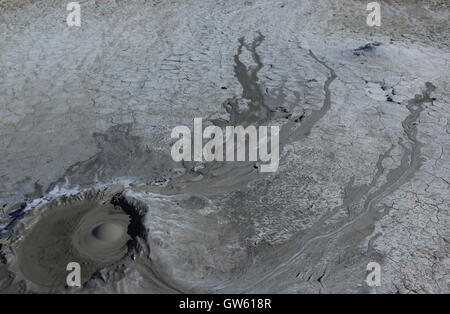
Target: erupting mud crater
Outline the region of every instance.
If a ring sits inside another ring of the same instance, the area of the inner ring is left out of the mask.
[[[24,236],[15,244],[16,259],[12,264],[11,268],[27,280],[38,286],[57,288],[66,285],[67,270],[65,266],[71,262],[75,262],[81,265],[83,283],[90,279],[96,272],[107,266],[122,260],[134,249],[130,244],[133,240],[129,233],[131,218],[119,205],[113,205],[114,198],[118,197],[116,187],[97,191],[90,191],[67,197],[61,197],[47,204],[41,205],[28,214],[34,222],[29,226],[24,226]]]

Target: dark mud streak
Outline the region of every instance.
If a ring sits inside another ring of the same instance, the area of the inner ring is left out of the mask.
[[[212,123],[220,127],[224,127],[228,125],[235,126],[239,125],[245,127],[252,125],[257,126],[271,120],[274,115],[273,104],[280,104],[284,102],[285,96],[279,88],[277,98],[264,93],[264,89],[259,82],[258,73],[264,66],[256,49],[261,45],[265,38],[260,32],[250,44],[246,43],[244,37],[239,38],[237,52],[234,56],[234,70],[235,76],[242,88],[242,96],[227,99],[222,105],[229,115],[229,121],[224,121],[220,119],[211,120]],[[188,181],[191,187],[195,186],[210,185],[216,180],[221,180],[231,182],[235,185],[234,189],[258,178],[258,173],[254,166],[255,162],[238,162],[231,166],[229,162],[215,161],[203,163],[205,167],[199,171],[193,171],[195,164],[194,162],[183,162],[182,165],[187,171],[187,175],[173,180],[168,185],[174,189]],[[256,65],[247,67],[240,59],[242,53],[244,49],[249,51],[253,60]],[[200,174],[204,177],[196,182],[192,182],[192,176]],[[216,175],[221,169],[228,169],[221,175]],[[239,108],[244,102],[248,108]]]
[[[309,55],[320,64],[326,68],[329,72],[329,76],[325,82],[323,89],[325,94],[325,98],[323,102],[323,106],[318,110],[313,111],[313,113],[302,123],[300,128],[296,130],[294,140],[298,140],[303,138],[309,135],[312,129],[317,122],[324,117],[327,112],[331,106],[331,95],[330,86],[337,77],[336,73],[331,67],[327,65],[325,61],[320,60],[310,49],[309,51]]]
[[[234,70],[235,76],[240,84],[242,89],[241,100],[246,100],[247,109],[239,108],[239,98],[236,97],[226,100],[223,105],[230,116],[228,125],[240,125],[244,126],[253,125],[257,126],[267,122],[277,117],[277,114],[287,118],[291,116],[283,105],[286,101],[286,96],[283,92],[283,85],[277,88],[269,89],[265,88],[263,84],[259,82],[258,74],[264,66],[258,53],[257,49],[262,43],[265,38],[260,32],[251,44],[247,44],[242,36],[239,40],[239,44],[236,55],[234,55]],[[240,59],[244,48],[251,54],[253,60],[256,65],[247,67]],[[219,120],[219,126],[225,126]],[[296,99],[299,100],[299,96],[296,92]]]
[[[376,213],[373,209],[375,205],[388,195],[393,193],[404,184],[413,178],[423,162],[420,157],[421,142],[417,139],[417,122],[421,113],[424,109],[423,104],[428,102],[432,103],[430,93],[436,89],[432,83],[426,83],[426,90],[420,95],[416,95],[406,106],[410,113],[402,123],[405,134],[410,143],[410,148],[404,145],[400,137],[399,144],[402,148],[404,152],[399,166],[391,170],[386,176],[386,182],[370,194],[369,191],[376,187],[379,179],[384,171],[382,164],[383,160],[389,156],[393,148],[392,146],[384,153],[380,155],[376,164],[377,170],[369,185],[358,187],[353,187],[353,177],[345,189],[344,204],[334,209],[323,217],[310,229],[309,236],[303,236],[299,239],[295,239],[275,250],[283,252],[290,250],[297,251],[291,258],[281,263],[274,269],[267,273],[245,290],[252,288],[266,280],[283,273],[293,271],[287,267],[299,262],[308,248],[313,242],[330,238],[346,232],[352,232],[351,227],[358,222],[362,222],[368,227],[365,232],[354,236],[362,241],[373,232],[375,221],[381,218],[385,213]],[[317,223],[323,223],[344,206],[357,206],[363,200],[365,200],[361,210],[354,218],[346,222],[340,227],[330,232],[315,236],[317,229],[321,227]],[[298,249],[298,243],[302,243],[301,249]]]
[[[243,36],[239,40],[239,46],[237,50],[237,54],[234,57],[235,64],[234,69],[235,75],[239,82],[242,88],[242,98],[248,100],[249,109],[240,113],[237,99],[232,99],[223,104],[230,115],[230,124],[247,126],[253,124],[259,124],[270,119],[270,109],[265,103],[263,89],[258,82],[258,73],[264,66],[256,50],[261,44],[265,38],[260,32],[258,35],[250,45],[246,44]],[[249,69],[241,62],[240,57],[244,47],[251,53],[253,61],[257,64],[255,67]]]
[[[334,70],[309,50],[310,56],[329,71],[329,75],[324,84],[323,90],[325,95],[322,107],[314,111],[307,117],[302,116],[291,120],[291,116],[284,107],[286,96],[283,92],[283,85],[271,92],[264,92],[265,88],[259,81],[258,73],[264,66],[257,50],[265,38],[260,32],[250,45],[246,43],[244,38],[239,38],[239,44],[234,60],[234,69],[235,75],[242,88],[241,100],[246,100],[247,108],[240,108],[240,99],[236,97],[227,100],[223,105],[229,115],[229,121],[224,124],[222,120],[213,120],[212,122],[221,127],[228,125],[241,125],[245,127],[251,125],[258,126],[280,117],[280,112],[284,113],[284,117],[290,120],[281,126],[280,139],[280,153],[285,145],[303,139],[309,135],[312,129],[326,114],[331,107],[331,95],[330,86],[337,76]],[[256,172],[252,162],[239,162],[232,169],[243,168],[237,172],[245,179],[235,177],[236,173],[229,171],[223,174],[223,180],[234,181],[239,187],[264,175]],[[191,185],[203,184],[209,180],[214,180],[216,171],[223,167],[230,167],[228,162],[213,162],[205,163],[205,168],[200,171],[203,179]],[[256,65],[247,67],[240,59],[243,49],[247,49]],[[191,174],[194,167],[194,162],[187,162],[183,165]],[[300,101],[299,93],[295,93],[296,103]],[[182,180],[175,180],[175,186],[186,178],[179,178]]]
[[[421,95],[417,95],[414,99],[410,100],[406,106],[410,113],[402,123],[403,128],[406,135],[410,142],[410,148],[403,144],[401,137],[399,140],[399,145],[403,148],[404,152],[399,167],[390,171],[387,175],[387,182],[369,196],[364,206],[365,210],[371,206],[371,202],[376,201],[385,196],[392,193],[405,183],[412,179],[423,163],[420,155],[422,144],[417,138],[417,126],[420,115],[424,108],[423,103],[433,103],[429,94],[435,90],[434,85],[428,82],[425,84],[426,89]]]
[[[314,110],[308,117],[304,119],[299,127],[297,122],[289,122],[282,126],[281,134],[289,134],[284,138],[280,138],[280,153],[285,144],[296,141],[300,141],[309,135],[312,129],[318,121],[322,119],[331,107],[331,92],[330,87],[332,83],[337,77],[335,71],[323,61],[318,58],[310,49],[308,54],[315,60],[329,71],[329,75],[324,84],[323,91],[324,89],[325,96],[322,107],[318,110]],[[282,267],[284,263],[274,268],[274,270],[259,277],[260,279],[256,282],[252,283],[252,287],[253,287],[264,280],[270,278],[276,271]],[[286,245],[281,246],[283,247],[270,251],[278,256],[278,251],[282,251],[286,249]],[[244,276],[249,266],[247,266],[239,271],[239,276]],[[226,287],[226,282],[216,289],[220,290]],[[251,287],[247,287],[244,291],[251,291]],[[240,53],[240,49],[238,49],[238,56]],[[305,242],[303,238],[300,243]],[[250,279],[248,282],[253,282]],[[292,240],[290,245],[292,245]]]
[[[281,134],[288,134],[285,139],[281,139],[283,144],[289,143],[302,140],[309,135],[312,129],[316,124],[320,120],[324,117],[331,107],[331,95],[330,86],[337,77],[337,76],[333,68],[330,67],[326,62],[319,59],[313,52],[314,51],[309,50],[309,55],[317,62],[323,66],[329,71],[329,75],[324,84],[323,90],[325,95],[322,107],[317,110],[313,110],[311,114],[305,118],[301,115],[297,120],[302,122],[299,127],[296,121],[286,123],[282,128]]]

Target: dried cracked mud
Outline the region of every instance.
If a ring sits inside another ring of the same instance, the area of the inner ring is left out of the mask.
[[[173,1],[81,1],[82,27],[67,27],[65,3],[53,0],[41,1],[0,0],[0,151],[0,293],[450,293],[449,209],[450,205],[450,48],[449,4],[445,1],[381,1],[382,26],[367,27],[366,1],[284,0],[215,1],[205,0]],[[275,173],[262,173],[258,162],[174,162],[171,156],[171,129],[182,124],[191,127],[193,119],[201,116],[205,126],[270,125],[280,126],[280,165]],[[82,287],[66,287],[67,263],[80,263]],[[381,264],[381,285],[372,287],[366,284],[369,262]]]

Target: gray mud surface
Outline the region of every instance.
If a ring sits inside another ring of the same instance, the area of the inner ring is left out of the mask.
[[[16,251],[17,256],[11,268],[17,273],[36,285],[47,287],[64,287],[66,283],[67,272],[66,267],[69,263],[75,261],[79,263],[82,269],[81,283],[87,282],[94,273],[108,265],[121,260],[128,252],[127,242],[132,239],[126,234],[130,223],[130,217],[121,209],[112,205],[109,201],[111,195],[100,193],[91,193],[53,202],[40,209],[42,213],[33,219],[37,222],[27,231],[21,232],[24,237],[18,244]]]
[[[449,211],[450,207],[450,9],[447,1],[381,1],[382,26],[371,28],[366,25],[366,2],[353,0],[330,1],[324,0],[279,1],[259,0],[118,1],[108,2],[81,0],[82,27],[67,27],[65,4],[55,0],[35,1],[0,0],[0,216],[0,293],[450,293]],[[280,126],[280,165],[275,173],[261,173],[259,162],[174,162],[171,156],[171,130],[176,126],[192,126],[193,118],[202,118],[205,126]],[[67,265],[70,261],[81,264],[82,287],[66,288]],[[381,286],[367,286],[367,264],[374,261],[381,265]]]

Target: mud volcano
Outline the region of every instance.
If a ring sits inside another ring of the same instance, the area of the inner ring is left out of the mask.
[[[127,232],[130,222],[130,217],[120,206],[116,206],[111,203],[111,194],[106,195],[99,193],[90,193],[90,194],[61,199],[47,205],[40,209],[41,216],[37,223],[31,227],[22,241],[18,244],[17,253],[17,270],[27,279],[40,286],[53,287],[65,286],[67,273],[66,267],[69,262],[76,262],[80,264],[82,283],[90,279],[94,273],[106,266],[118,261],[126,255],[128,251],[127,243],[132,239]]]

